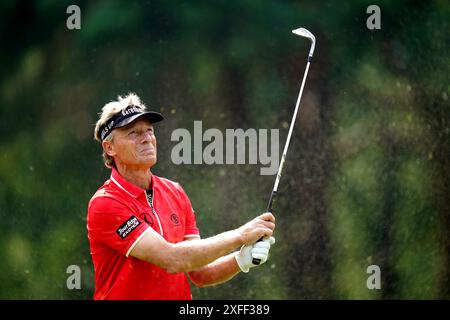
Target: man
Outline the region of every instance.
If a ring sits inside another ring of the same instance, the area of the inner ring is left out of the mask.
[[[264,213],[240,227],[206,239],[200,239],[196,218],[189,199],[181,186],[177,183],[154,175],[151,171],[157,160],[157,144],[153,125],[163,120],[163,116],[156,112],[148,111],[135,94],[130,95],[105,105],[95,128],[95,137],[102,145],[105,165],[112,170],[111,177],[98,190],[89,202],[87,223],[88,235],[95,274],[95,288],[94,299],[192,299],[187,275],[194,284],[200,287],[221,283],[230,279],[240,271],[247,272],[254,266],[252,258],[260,259],[262,265],[267,259],[270,247],[275,242],[272,236],[275,225],[275,217],[270,213]],[[229,253],[240,247],[239,251]],[[264,241],[256,241],[262,237]]]

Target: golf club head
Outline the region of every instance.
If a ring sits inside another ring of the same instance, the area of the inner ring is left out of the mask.
[[[309,54],[310,57],[312,57],[314,52],[315,46],[315,36],[308,30],[304,28],[298,28],[294,30],[291,31],[295,34],[309,39],[310,39],[311,43],[311,48]]]

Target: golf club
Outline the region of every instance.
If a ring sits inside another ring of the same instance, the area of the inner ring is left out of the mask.
[[[311,32],[304,28],[299,28],[292,31],[295,34],[307,38],[311,41],[311,45],[308,57],[307,63],[302,82],[295,109],[291,122],[290,127],[281,160],[278,170],[275,182],[269,201],[266,212],[272,212],[273,201],[274,201],[276,196],[278,187],[282,173],[283,168],[292,133],[299,108],[302,95],[308,72],[313,55],[315,47],[315,36]],[[261,260],[253,257],[252,263],[256,265],[260,264]],[[261,239],[257,241],[261,241]]]

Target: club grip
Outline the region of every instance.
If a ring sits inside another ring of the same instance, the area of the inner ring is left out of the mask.
[[[272,207],[277,193],[277,191],[273,190],[275,191],[272,191],[269,201],[266,211],[272,213],[273,209]],[[253,258],[252,261],[253,264],[258,265],[260,264],[261,260],[256,258]],[[256,241],[258,242],[263,240],[263,237]]]

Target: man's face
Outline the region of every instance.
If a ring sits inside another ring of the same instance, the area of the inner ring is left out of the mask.
[[[142,117],[121,128],[114,129],[112,141],[104,141],[102,144],[107,154],[113,157],[117,166],[123,165],[129,168],[142,168],[147,169],[152,167],[157,161],[157,144],[153,129],[153,126],[148,119]]]

